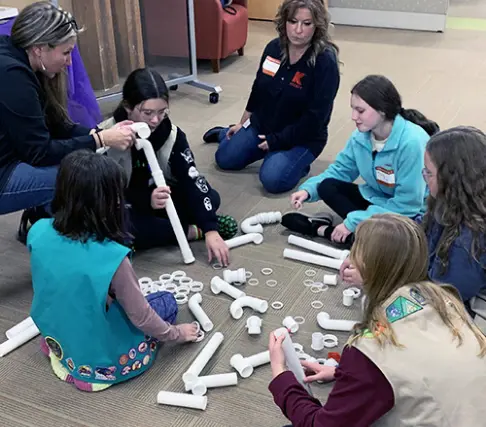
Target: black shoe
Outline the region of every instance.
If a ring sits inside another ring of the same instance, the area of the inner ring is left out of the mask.
[[[225,129],[225,128],[221,126],[217,126],[208,130],[203,136],[203,138],[204,142],[209,143],[215,143],[219,142],[219,135],[221,130]]]
[[[348,235],[344,242],[337,242],[331,239],[332,232],[333,232],[335,227],[333,226],[329,226],[324,230],[324,234],[323,238],[327,240],[329,245],[337,249],[344,250],[350,250],[355,240],[355,236],[353,232],[349,235]]]
[[[35,207],[24,210],[22,214],[17,234],[17,240],[22,244],[26,245],[28,232],[31,226],[35,224],[39,219],[46,218],[50,218],[50,216],[43,207]]]
[[[318,236],[317,231],[320,226],[332,226],[333,218],[331,214],[325,213],[313,216],[296,212],[291,212],[282,216],[281,224],[285,227],[294,232],[313,237]]]

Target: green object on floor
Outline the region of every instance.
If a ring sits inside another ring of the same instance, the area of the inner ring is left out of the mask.
[[[236,220],[232,217],[228,215],[218,215],[218,231],[222,238],[226,240],[230,239],[235,236],[238,231],[238,224]]]
[[[447,17],[446,26],[447,29],[462,30],[486,31],[486,19],[467,18],[455,17]]]

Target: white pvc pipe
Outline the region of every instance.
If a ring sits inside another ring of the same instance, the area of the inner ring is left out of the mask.
[[[13,337],[26,330],[31,326],[34,325],[34,320],[30,317],[28,317],[8,330],[7,330],[5,334],[8,339],[12,339]]]
[[[270,363],[270,354],[268,350],[245,358],[240,354],[236,354],[230,358],[230,365],[239,373],[242,378],[247,378],[253,374],[254,368],[266,364]]]
[[[38,335],[39,335],[40,331],[35,324],[33,324],[23,331],[14,336],[1,344],[0,345],[0,357],[2,357],[26,343]]]
[[[332,275],[324,274],[323,279],[323,283],[326,285],[330,285],[335,286],[337,285],[338,277],[337,275]]]
[[[285,360],[288,367],[294,374],[296,378],[307,391],[311,396],[312,393],[309,385],[304,382],[305,375],[304,370],[301,364],[293,344],[289,333],[286,328],[280,328],[274,331],[275,338],[277,338],[284,334],[285,338],[283,341],[282,346],[285,356]]]
[[[353,290],[349,289],[345,289],[344,291],[343,289],[343,305],[347,307],[351,307],[353,305],[355,297],[355,294]]]
[[[237,299],[245,296],[246,294],[242,291],[223,280],[218,276],[214,276],[210,283],[211,290],[214,294],[218,294],[222,292],[226,294],[235,299]]]
[[[181,393],[177,393],[165,391],[160,391],[157,396],[157,402],[158,404],[174,406],[205,410],[207,406],[207,396],[197,396],[189,394]]]
[[[322,312],[317,315],[317,321],[320,327],[327,330],[346,331],[351,331],[358,322],[359,321],[345,320],[331,319],[329,314],[325,312]]]
[[[271,212],[261,213],[245,219],[242,222],[240,227],[243,233],[247,234],[250,233],[263,233],[263,228],[261,224],[266,224],[277,223],[281,222],[282,216],[281,212],[275,211],[277,212]]]
[[[199,377],[195,383],[185,383],[185,391],[191,391],[194,395],[201,396],[205,395],[208,388],[214,388],[230,386],[237,385],[238,381],[237,373],[232,373],[222,374],[205,376]]]
[[[180,220],[171,197],[169,196],[166,203],[166,211],[173,229],[183,257],[184,263],[189,264],[195,261],[195,259],[187,240],[186,234],[182,227]],[[161,187],[166,186],[166,182],[159,164],[156,157],[151,143],[145,139],[136,139],[136,147],[138,150],[143,149],[152,173],[153,178],[157,187]]]
[[[216,332],[207,343],[205,347],[201,351],[191,365],[187,371],[183,374],[182,378],[185,383],[196,383],[199,375],[214,354],[221,344],[224,338],[223,334],[219,332]]]
[[[239,283],[241,284],[246,282],[246,273],[245,268],[240,268],[238,269],[233,271],[228,269],[223,271],[223,279],[228,283]]]
[[[309,263],[325,267],[334,269],[339,270],[344,260],[339,260],[327,257],[290,249],[285,249],[283,254],[284,258],[288,258]]]
[[[229,249],[235,248],[249,243],[253,243],[258,245],[262,243],[263,241],[263,235],[258,233],[248,233],[250,234],[241,235],[225,241],[225,242]]]
[[[197,294],[192,295],[188,302],[189,309],[192,313],[201,326],[204,331],[208,332],[212,330],[214,326],[213,322],[210,319],[203,309],[201,308],[200,304],[202,301],[202,297],[200,293],[195,293]]]
[[[151,134],[151,130],[149,126],[144,122],[136,122],[138,123],[134,123],[130,126],[133,131],[138,134],[141,139],[148,139]]]
[[[268,301],[249,296],[244,296],[239,298],[238,298],[231,304],[230,309],[230,313],[234,319],[240,319],[243,314],[243,307],[249,307],[258,312],[263,313],[267,312],[268,306]]]
[[[346,259],[349,255],[350,251],[348,250],[340,250],[306,239],[293,235],[288,236],[288,243],[297,246],[307,249],[311,251],[316,252],[329,257],[342,260]]]
[[[250,316],[247,320],[246,327],[248,330],[248,334],[251,335],[258,335],[261,333],[262,319],[257,316]]]

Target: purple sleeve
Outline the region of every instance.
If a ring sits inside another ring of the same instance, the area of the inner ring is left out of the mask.
[[[173,341],[180,340],[181,336],[179,328],[164,321],[151,307],[140,290],[137,277],[128,258],[125,258],[118,268],[112,280],[109,294],[113,294],[118,303],[122,306],[131,322],[144,333],[161,341]]]
[[[281,409],[283,413],[292,423],[292,427],[339,427],[343,426],[368,427],[388,412],[394,405],[394,396],[392,387],[379,369],[362,353],[354,347],[346,347],[343,352],[340,365],[336,370],[335,377],[336,382],[324,406],[317,400],[310,396],[298,382],[293,374],[289,371],[284,372],[272,381],[269,388],[274,397],[274,401]]]

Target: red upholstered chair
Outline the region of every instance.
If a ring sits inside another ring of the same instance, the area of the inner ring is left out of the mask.
[[[213,71],[220,72],[220,60],[225,58],[237,51],[241,57],[244,53],[244,47],[247,41],[248,29],[248,17],[247,0],[233,0],[230,8],[235,9],[237,14],[233,15],[222,9],[221,0],[194,0],[195,12],[195,23],[197,55],[197,59],[211,59]]]

